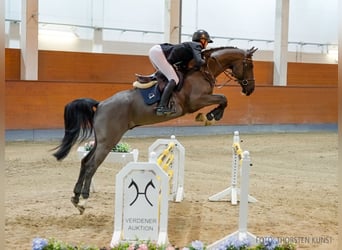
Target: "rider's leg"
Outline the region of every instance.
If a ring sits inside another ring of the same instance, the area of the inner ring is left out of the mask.
[[[169,114],[173,111],[168,107],[168,103],[172,93],[176,86],[176,84],[175,80],[171,79],[166,86],[162,94],[159,104],[156,109],[156,114],[160,116],[160,115]]]
[[[164,90],[162,94],[161,100],[157,108],[157,115],[162,115],[171,113],[171,111],[168,107],[168,103],[171,95],[173,91],[177,85],[179,81],[179,79],[174,69],[169,63],[165,57],[165,56],[160,46],[161,45],[155,45],[150,49],[149,53],[149,57],[151,61],[155,68],[159,69],[165,76],[168,80],[169,81]]]

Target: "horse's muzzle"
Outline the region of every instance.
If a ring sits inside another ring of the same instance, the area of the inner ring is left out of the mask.
[[[254,86],[252,87],[248,90],[246,94],[247,96],[251,95],[254,91],[255,87],[254,89]]]
[[[249,80],[245,79],[241,81],[240,80],[240,84],[242,88],[242,92],[247,96],[251,95],[253,93],[255,86],[255,80]]]

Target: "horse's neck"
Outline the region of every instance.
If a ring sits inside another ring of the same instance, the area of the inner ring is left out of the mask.
[[[210,68],[212,75],[216,77],[229,68],[230,68],[239,60],[243,60],[244,56],[245,56],[244,51],[236,48],[229,48],[231,47],[220,50],[217,50],[212,53],[208,59],[208,60],[212,60],[213,63],[214,61],[215,67],[211,66]]]

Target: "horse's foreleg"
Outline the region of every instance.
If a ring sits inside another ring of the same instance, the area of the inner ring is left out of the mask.
[[[218,96],[220,100],[219,105],[207,114],[206,116],[208,120],[212,120],[213,118],[217,121],[221,119],[223,117],[224,111],[227,106],[228,102],[226,97],[223,95],[212,95],[214,96]]]
[[[213,110],[206,114],[206,118],[210,121],[214,119],[217,121],[220,120],[223,116],[224,111],[225,107],[219,106],[213,109]]]
[[[196,117],[196,121],[204,121],[206,125],[210,125],[213,120],[217,121],[221,119],[223,117],[224,111],[227,106],[228,101],[224,95],[217,94],[215,95],[210,95],[202,97],[200,101],[206,105],[203,106],[209,106],[214,104],[218,104],[218,106],[216,107],[205,115],[205,116],[201,113],[199,113]]]

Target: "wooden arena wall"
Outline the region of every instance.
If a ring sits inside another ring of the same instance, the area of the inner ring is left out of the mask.
[[[38,81],[20,81],[20,50],[14,49],[6,49],[5,60],[6,88],[6,105],[5,109],[6,129],[46,129],[63,128],[63,112],[65,104],[76,98],[87,97],[102,100],[119,91],[132,88],[131,83],[135,80],[134,73],[148,74],[154,72],[147,56],[138,56],[52,51],[39,51]],[[255,93],[248,97],[240,95],[241,88],[235,84],[215,89],[214,92],[226,95],[229,103],[223,119],[216,124],[220,125],[250,125],[273,124],[328,124],[337,123],[337,65],[327,64],[288,63],[288,87],[278,87],[272,86],[273,76],[273,62],[267,62],[255,61],[254,66],[255,70],[256,88]],[[193,121],[196,114],[191,114],[175,120],[160,124],[158,126],[187,126],[202,125]],[[225,78],[221,76],[218,81],[224,82]],[[203,110],[208,111],[211,107]]]

